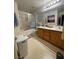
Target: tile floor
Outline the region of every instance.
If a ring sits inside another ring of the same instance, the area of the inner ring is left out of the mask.
[[[57,53],[58,52],[59,52],[63,55],[64,55],[64,51],[52,44],[51,44],[48,42],[42,39],[35,35],[34,38],[39,41],[46,46],[53,51]]]
[[[52,51],[39,41],[32,37],[33,38],[28,39],[27,44],[28,42],[27,48],[28,46],[28,50],[26,51],[28,51],[27,56],[23,59],[56,59],[56,53],[53,51]]]

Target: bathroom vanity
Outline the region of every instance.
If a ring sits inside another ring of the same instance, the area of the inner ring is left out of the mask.
[[[42,26],[37,28],[37,32],[36,32],[39,37],[44,40],[58,47],[58,48],[62,48],[60,49],[64,50],[64,39],[61,38],[62,30],[62,28],[55,28],[43,27]]]

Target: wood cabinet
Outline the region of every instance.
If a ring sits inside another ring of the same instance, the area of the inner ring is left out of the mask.
[[[37,33],[38,36],[43,39],[43,29],[38,28],[36,33]]]
[[[43,32],[43,39],[47,41],[50,41],[49,34],[49,30],[44,30],[44,28],[42,34]]]
[[[62,32],[56,31],[50,31],[50,42],[58,47],[62,49],[64,49],[64,40],[62,40],[61,36]]]
[[[39,28],[37,30],[37,35],[44,40],[45,40],[58,47],[64,50],[64,40],[62,40],[61,36],[62,32],[58,31],[45,29]]]

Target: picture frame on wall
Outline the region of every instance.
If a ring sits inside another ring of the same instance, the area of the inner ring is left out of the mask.
[[[55,15],[51,15],[47,16],[48,21],[47,19],[47,21],[51,23],[52,21],[54,24],[55,20]]]

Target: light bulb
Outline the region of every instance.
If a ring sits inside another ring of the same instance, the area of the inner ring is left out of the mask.
[[[61,0],[56,0],[58,2]]]
[[[50,6],[50,4],[47,5]]]
[[[53,5],[52,1],[50,4],[51,5]]]
[[[53,1],[54,5],[56,2],[57,1]]]

